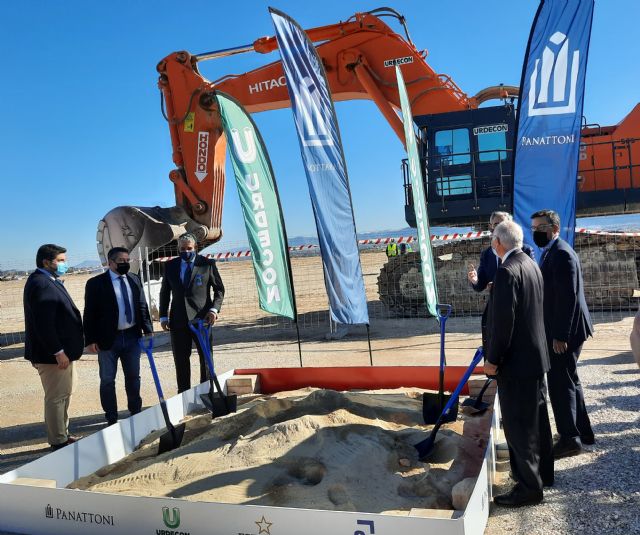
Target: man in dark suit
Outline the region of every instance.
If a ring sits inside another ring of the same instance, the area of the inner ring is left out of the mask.
[[[493,498],[496,504],[508,506],[539,504],[543,497],[543,486],[551,486],[554,481],[552,446],[552,437],[546,402],[544,375],[549,369],[549,358],[545,341],[543,313],[543,282],[541,273],[535,262],[522,251],[522,228],[513,221],[500,223],[494,230],[492,244],[502,263],[497,272],[489,299],[487,320],[485,373],[490,376],[496,375],[504,433],[509,448],[511,471],[516,484],[510,492]]]
[[[59,277],[67,272],[66,248],[47,243],[39,248],[36,257],[37,270],[30,275],[26,283],[23,296],[25,324],[25,357],[37,369],[45,393],[44,408],[48,441],[53,451],[78,440],[68,433],[69,420],[68,410],[76,378],[76,369],[74,362],[81,357],[84,345],[81,315]]]
[[[142,400],[140,394],[140,353],[139,340],[142,333],[151,334],[153,329],[146,300],[139,277],[129,273],[130,265],[129,251],[125,248],[115,247],[108,252],[108,270],[104,273],[88,280],[85,289],[84,327],[85,339],[88,351],[98,354],[100,381],[100,399],[108,426],[118,421],[118,413],[115,381],[117,372],[117,364],[119,359],[123,370],[129,411],[131,415],[139,413],[142,407]]]
[[[580,453],[583,444],[592,445],[595,440],[586,408],[581,384],[577,371],[577,363],[584,341],[594,333],[584,294],[584,286],[579,259],[570,245],[559,237],[560,219],[558,214],[551,210],[541,210],[531,216],[534,242],[543,249],[540,265],[544,281],[544,322],[551,363],[551,368],[548,374],[549,394],[560,439],[554,444],[554,457],[559,458]]]
[[[193,341],[196,343],[200,361],[200,383],[205,382],[208,377],[202,349],[189,327],[189,323],[199,318],[212,325],[217,320],[224,296],[224,287],[214,260],[197,254],[195,236],[186,233],[178,239],[180,257],[167,262],[160,292],[160,317],[161,325],[164,330],[170,330],[172,347],[176,371],[178,393],[191,389],[190,368],[190,359]]]

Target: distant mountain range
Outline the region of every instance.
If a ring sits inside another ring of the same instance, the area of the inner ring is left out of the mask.
[[[85,260],[71,267],[75,269],[80,269],[97,268],[102,266],[99,260]]]

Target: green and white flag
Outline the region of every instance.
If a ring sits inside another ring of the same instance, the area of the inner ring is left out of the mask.
[[[425,191],[424,193],[422,168],[420,164],[413,124],[413,120],[407,93],[400,67],[396,64],[396,73],[400,100],[402,111],[409,167],[409,173],[412,187],[413,203],[416,219],[419,250],[421,259],[421,268],[427,308],[430,314],[437,317],[438,292],[431,244]]]
[[[286,234],[278,193],[268,155],[260,134],[255,124],[245,110],[234,98],[217,91],[217,99],[221,113],[224,130],[227,137],[251,252],[256,278],[260,307],[263,311],[295,319],[297,314]]]

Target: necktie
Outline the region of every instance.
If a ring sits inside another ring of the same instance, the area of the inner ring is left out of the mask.
[[[540,260],[540,264],[538,265],[542,266],[544,262],[549,251],[549,249],[546,249],[543,253]]]
[[[191,261],[186,263],[186,268],[184,273],[183,282],[184,287],[187,288],[189,287],[191,278],[192,270],[192,265]]]
[[[127,289],[125,282],[125,276],[120,276],[120,286],[121,290],[122,298],[124,302],[125,310],[125,317],[128,324],[132,323],[132,310]]]

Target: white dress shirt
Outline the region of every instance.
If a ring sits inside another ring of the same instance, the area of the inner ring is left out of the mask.
[[[110,274],[118,305],[118,330],[124,330],[133,327],[135,324],[135,312],[132,291],[128,280],[126,276],[121,276],[110,269],[108,274]],[[121,289],[121,284],[120,280],[123,277],[127,291],[129,301],[131,308],[132,322],[126,322],[125,306]]]

